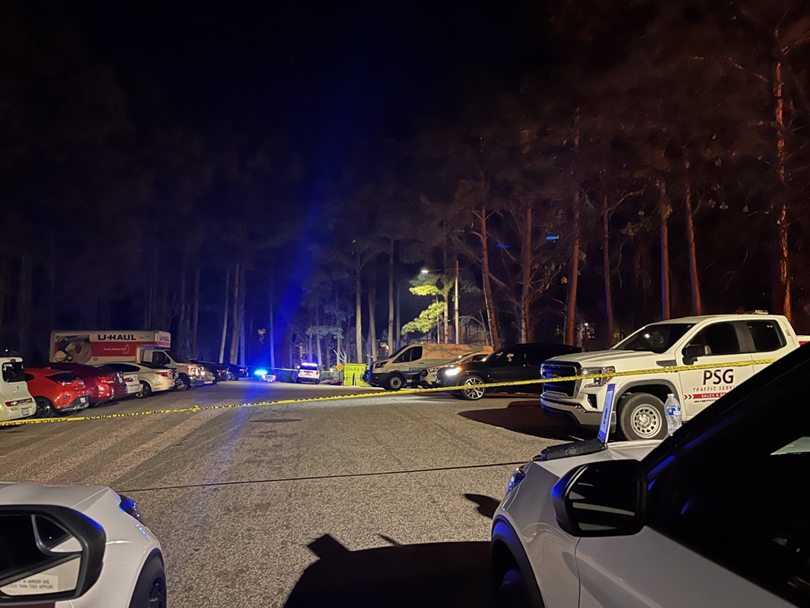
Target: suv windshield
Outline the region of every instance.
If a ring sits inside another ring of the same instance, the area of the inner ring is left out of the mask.
[[[657,353],[663,353],[672,347],[694,324],[662,323],[644,327],[615,346],[612,350],[639,351],[649,351]]]
[[[25,381],[25,375],[22,361],[17,361],[15,362],[4,362],[2,365],[2,373],[3,381],[10,383],[17,382],[21,382]]]

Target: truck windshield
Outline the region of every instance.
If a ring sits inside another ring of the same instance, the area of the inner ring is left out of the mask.
[[[186,357],[179,356],[175,353],[171,351],[168,351],[168,354],[175,362],[180,363],[189,363],[189,361]]]
[[[658,353],[663,353],[672,347],[694,324],[662,323],[647,326],[636,332],[615,346],[612,350],[637,351],[648,351]]]
[[[2,375],[3,381],[9,383],[25,381],[25,375],[22,361],[13,361],[11,362],[6,362],[2,363]]]

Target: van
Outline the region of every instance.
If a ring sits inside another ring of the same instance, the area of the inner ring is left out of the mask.
[[[438,367],[452,362],[465,355],[473,353],[492,353],[492,346],[485,345],[423,343],[417,343],[404,346],[388,358],[374,362],[369,369],[369,385],[377,387],[382,387],[390,391],[396,391],[407,385],[415,385],[419,383],[422,371],[434,367]]]

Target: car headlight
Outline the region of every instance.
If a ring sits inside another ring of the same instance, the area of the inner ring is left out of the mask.
[[[145,525],[145,523],[136,502],[130,498],[122,494],[119,494],[120,501],[119,505],[122,510],[142,524]]]
[[[525,477],[524,465],[521,465],[513,472],[509,482],[507,490],[507,494],[517,487],[520,483]]]
[[[610,374],[615,373],[615,367],[611,366],[607,367],[599,367],[583,368],[581,371],[582,375]],[[584,388],[602,387],[610,380],[610,376],[602,376],[604,377],[590,379],[590,383],[585,385]]]
[[[446,376],[451,377],[458,375],[461,371],[461,367],[451,367],[446,370],[445,373]]]

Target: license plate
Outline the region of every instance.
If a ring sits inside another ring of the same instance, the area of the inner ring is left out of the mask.
[[[27,407],[29,408],[23,408],[21,413],[22,413],[23,416],[27,416],[32,414],[33,412],[33,408],[31,407]]]
[[[80,397],[78,401],[79,401],[80,404],[82,404],[86,403],[87,400],[86,397]]]

